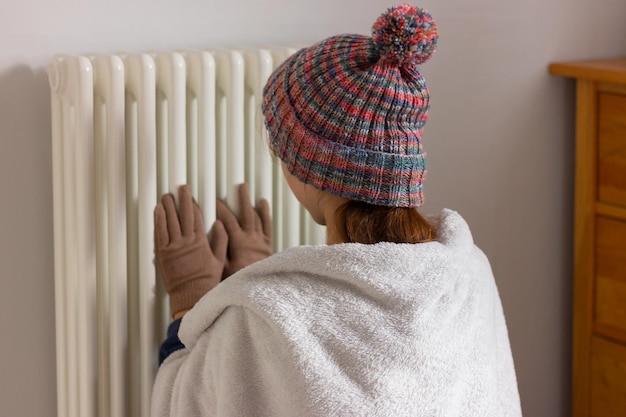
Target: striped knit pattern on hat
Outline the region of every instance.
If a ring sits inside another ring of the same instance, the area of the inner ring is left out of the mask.
[[[338,35],[299,51],[282,64],[271,76],[264,89],[263,110],[273,153],[279,157],[293,175],[303,182],[336,195],[377,205],[401,207],[417,207],[423,204],[423,182],[426,169],[426,161],[421,142],[422,130],[428,116],[429,102],[428,88],[416,65],[428,59],[436,44],[436,26],[426,11],[409,5],[403,5],[389,10],[378,19],[373,28],[374,38],[361,35]]]

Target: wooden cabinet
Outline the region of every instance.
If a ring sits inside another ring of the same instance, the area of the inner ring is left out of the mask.
[[[572,395],[573,417],[626,417],[626,58],[620,59],[555,63],[550,66],[550,73],[576,79],[576,139],[573,316],[573,344]]]

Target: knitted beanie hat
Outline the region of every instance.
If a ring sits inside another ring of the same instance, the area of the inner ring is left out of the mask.
[[[418,69],[418,65],[428,60],[436,48],[438,36],[436,24],[426,10],[407,4],[387,9],[374,23],[371,37],[353,34],[337,35],[299,51],[286,60],[271,76],[264,89],[263,111],[273,153],[281,159],[291,174],[303,182],[336,195],[377,205],[401,207],[418,207],[423,205],[422,185],[427,166],[421,143],[422,130],[428,116],[429,96],[425,81]]]

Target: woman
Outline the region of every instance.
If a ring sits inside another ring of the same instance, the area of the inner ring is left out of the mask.
[[[487,258],[474,244],[468,226],[458,213],[447,210],[426,219],[415,209],[423,204],[422,186],[426,167],[421,138],[429,107],[429,93],[418,66],[433,54],[438,37],[435,23],[425,10],[406,4],[388,10],[374,23],[372,36],[338,35],[296,53],[274,72],[264,90],[263,109],[272,152],[280,159],[290,189],[318,223],[327,225],[327,245],[296,247],[271,256],[271,221],[266,201],[253,208],[244,185],[240,190],[240,222],[221,201],[208,243],[199,208],[193,204],[188,187],[180,187],[178,213],[171,195],[165,195],[155,210],[157,248],[174,319],[161,352],[161,364],[153,394],[153,416],[457,416],[504,417],[521,415],[514,369],[502,307]]]

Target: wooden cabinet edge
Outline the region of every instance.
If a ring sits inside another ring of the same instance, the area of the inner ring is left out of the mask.
[[[573,331],[572,388],[574,417],[588,417],[590,402],[588,387],[585,382],[589,380],[590,370],[591,339],[593,320],[593,297],[594,293],[593,278],[593,269],[596,184],[596,164],[597,144],[595,139],[597,121],[596,82],[578,79],[576,85],[576,122],[575,181],[576,185],[574,200],[574,266]]]
[[[620,84],[626,84],[626,58],[615,58],[613,59],[608,59],[584,61],[558,62],[551,63],[549,66],[549,74],[556,75],[572,78]]]

